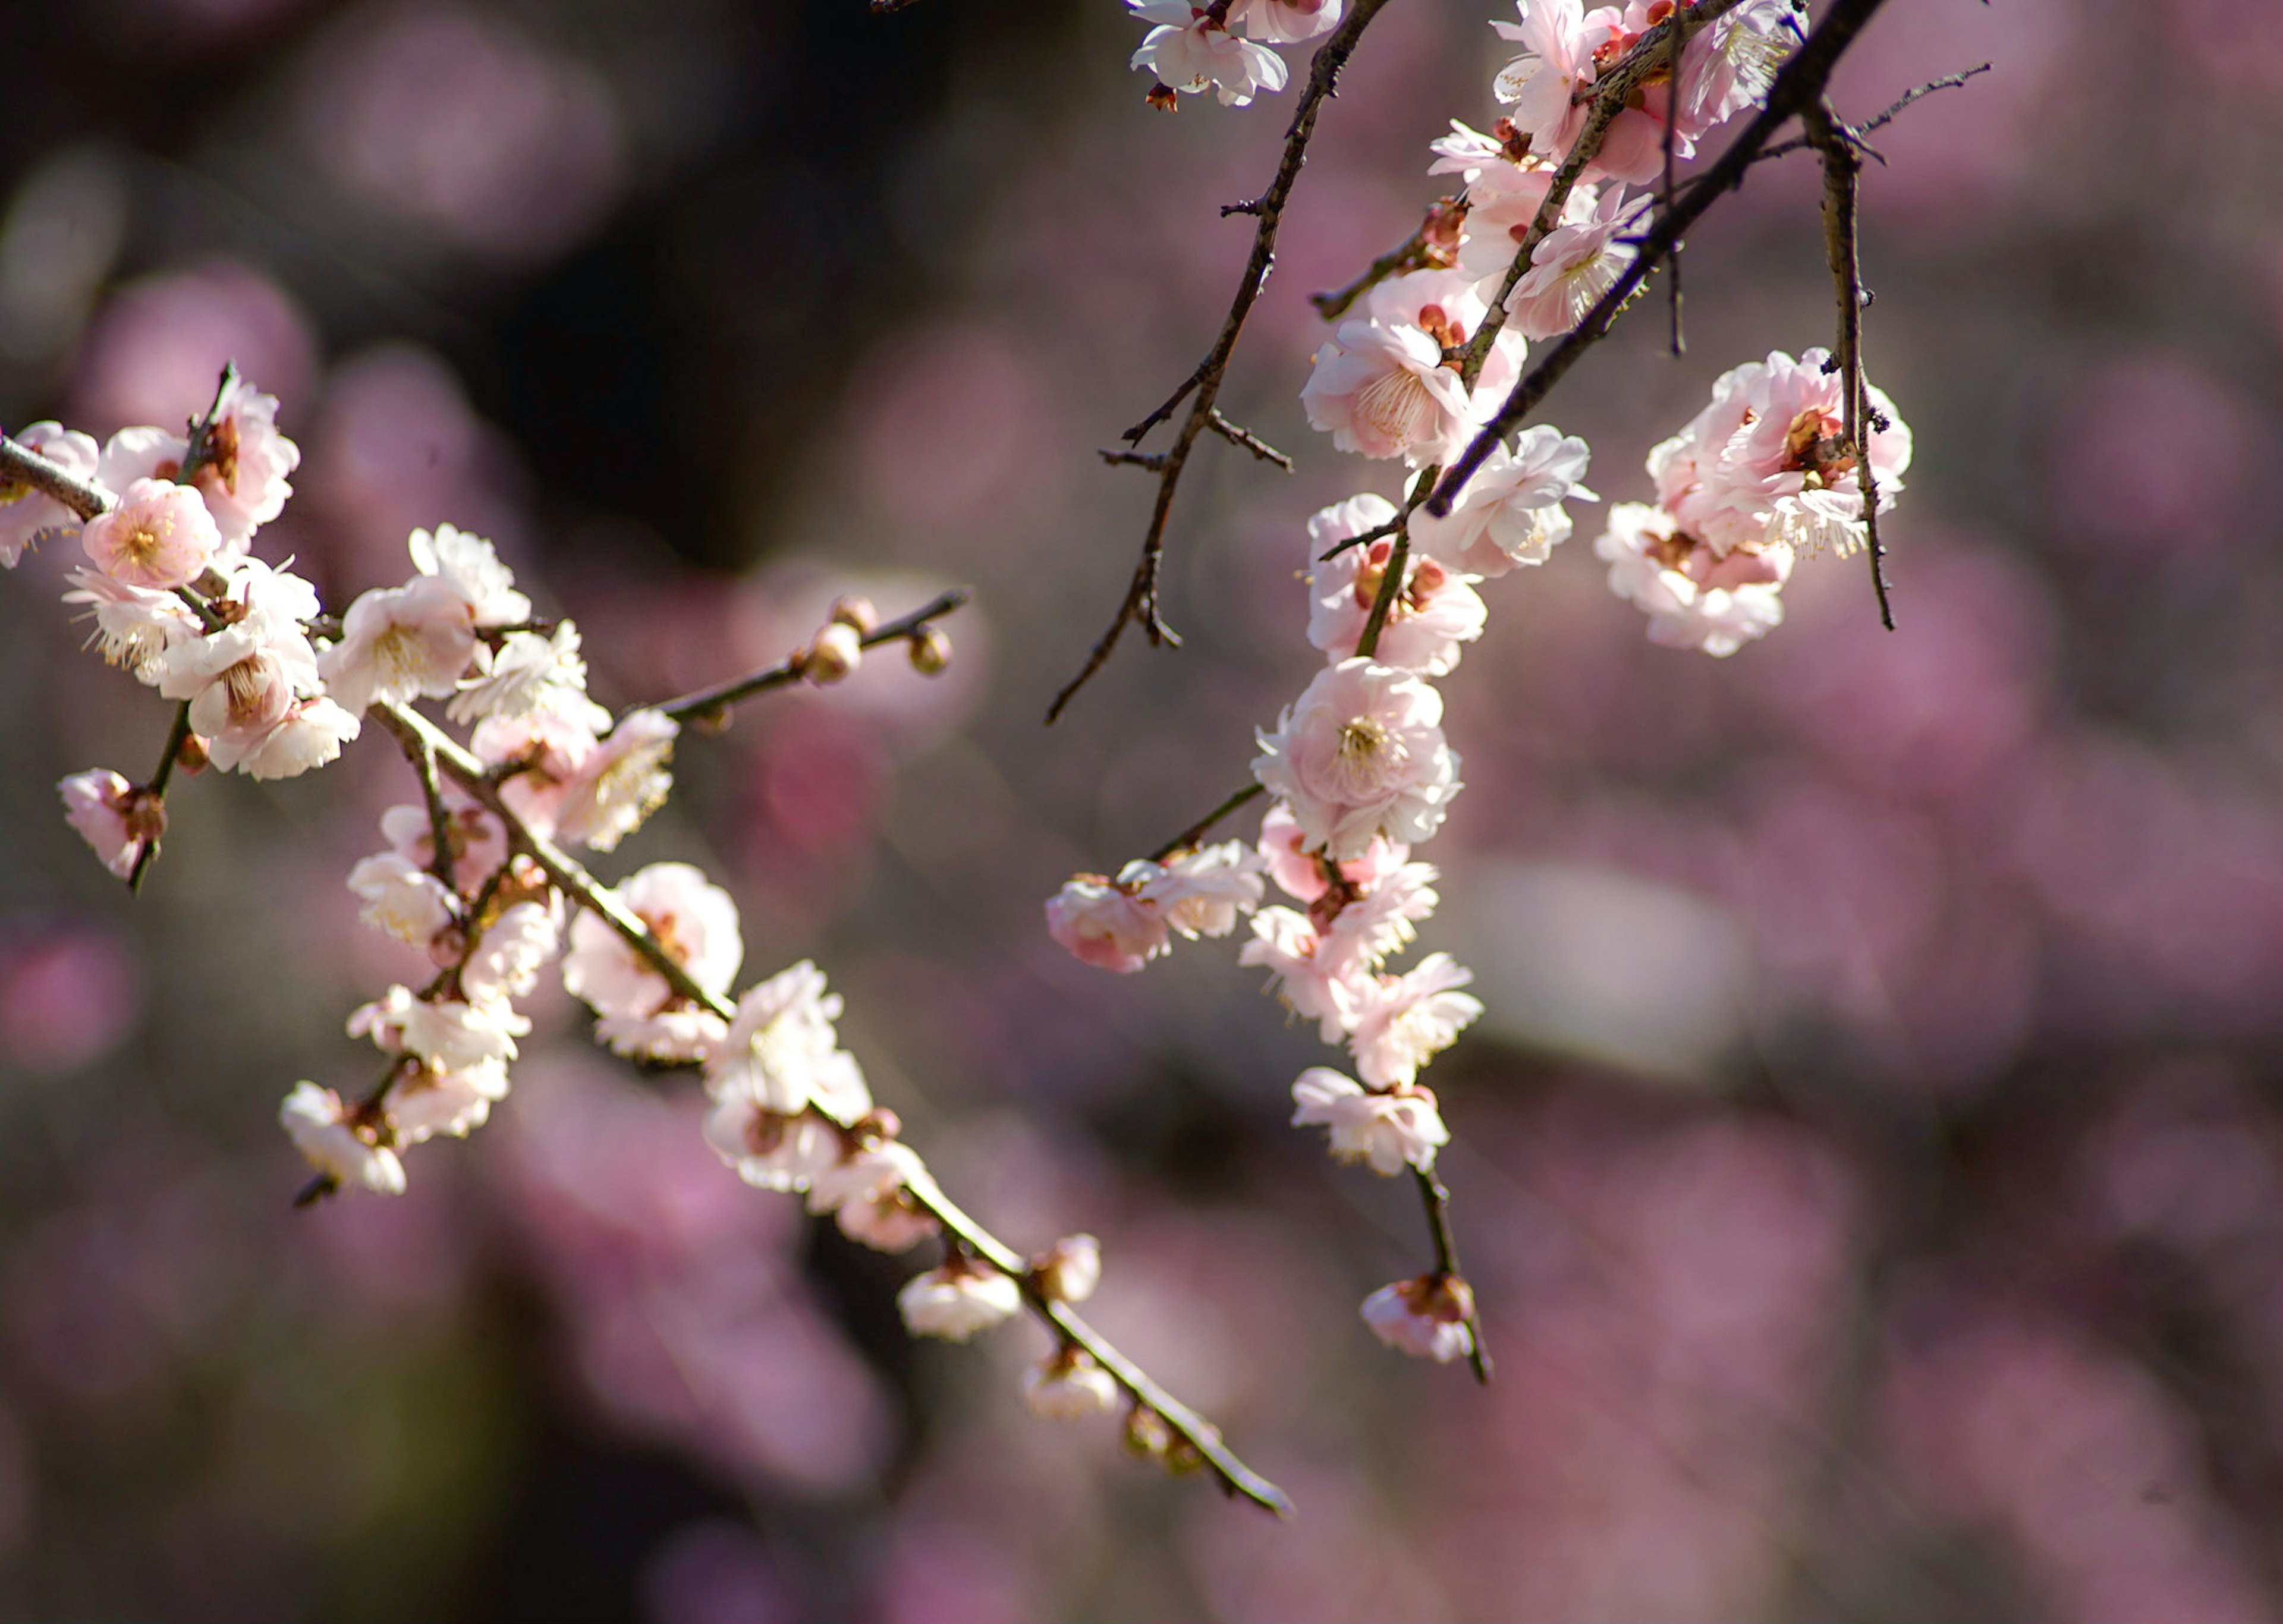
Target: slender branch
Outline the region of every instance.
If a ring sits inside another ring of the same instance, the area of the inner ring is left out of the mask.
[[[189,701],[179,703],[159,762],[145,789],[163,806],[165,795],[183,749],[191,734]],[[126,881],[131,894],[138,894],[150,866],[155,860],[160,843],[156,837],[146,839]]]
[[[430,872],[456,900],[460,897],[450,835],[450,815],[442,794],[433,750],[423,742],[405,746],[407,758],[419,781],[429,820],[432,848]]]
[[[1213,425],[1218,393],[1243,325],[1273,268],[1275,243],[1287,200],[1300,172],[1322,103],[1335,93],[1337,77],[1364,30],[1389,0],[1357,0],[1313,57],[1308,82],[1297,99],[1280,161],[1267,190],[1238,208],[1258,221],[1254,243],[1219,334],[1208,354],[1165,402],[1126,431],[1124,437],[1132,447],[1188,401],[1188,410],[1156,471],[1160,484],[1136,566],[1118,610],[1075,676],[1057,693],[1046,715],[1048,725],[1056,720],[1080,688],[1105,664],[1129,624],[1139,624],[1151,644],[1179,646],[1180,640],[1159,612],[1158,587],[1166,526],[1183,469],[1199,435]]]
[[[658,704],[630,708],[656,710],[678,721],[713,713],[723,713],[742,700],[793,683],[802,677],[803,663],[797,657]],[[933,621],[951,613],[970,601],[971,592],[963,587],[944,590],[928,602],[896,620],[884,623],[860,638],[860,646],[868,649],[895,641],[913,639],[928,630]]]
[[[1397,529],[1383,574],[1358,642],[1356,655],[1365,657],[1373,657],[1394,604],[1403,590],[1407,571],[1408,545],[1407,527]]]
[[[1862,164],[1858,135],[1839,123],[1827,97],[1802,113],[1804,127],[1821,154],[1825,178],[1823,209],[1827,248],[1837,306],[1837,336],[1834,359],[1841,374],[1844,405],[1843,430],[1848,450],[1854,459],[1864,516],[1869,569],[1882,625],[1891,632],[1896,626],[1884,566],[1884,549],[1877,527],[1877,485],[1870,455],[1867,386],[1861,349],[1861,311],[1869,299],[1861,280],[1858,225],[1858,183]]]
[[[1211,414],[1207,427],[1230,443],[1249,452],[1258,460],[1274,464],[1287,473],[1295,471],[1292,457],[1271,446],[1250,431],[1227,419],[1217,408]]]
[[[1635,257],[1586,316],[1515,385],[1506,400],[1445,475],[1426,504],[1430,514],[1445,517],[1461,490],[1505,436],[1519,426],[1586,350],[1603,337],[1619,312],[1690,225],[1722,194],[1740,184],[1749,167],[1780,127],[1819,98],[1834,66],[1883,0],[1835,0],[1828,12],[1774,78],[1766,105],[1710,168],[1683,193],[1642,238]]]
[[[1463,1279],[1449,1214],[1450,1192],[1433,1171],[1414,1166],[1414,1180],[1421,1193],[1435,1250],[1438,1276]],[[1492,1364],[1486,1348],[1478,1309],[1470,1291],[1467,1298],[1469,1308],[1466,1324],[1469,1335],[1469,1363],[1479,1384],[1489,1385],[1492,1373]]]
[[[1685,14],[1676,13],[1669,43],[1667,115],[1663,123],[1661,208],[1670,213],[1674,191],[1675,137],[1682,54],[1690,31]],[[1668,255],[1668,291],[1670,300],[1670,351],[1676,359],[1686,354],[1682,307],[1682,243],[1676,239]]]
[[[1247,784],[1229,796],[1204,817],[1149,854],[1149,860],[1159,863],[1185,850],[1193,848],[1220,821],[1266,792],[1262,785],[1256,781]]]
[[[1959,88],[1978,75],[1991,71],[1993,65],[1987,62],[1913,88],[1881,113],[1850,128],[1853,136],[1859,139],[1891,122],[1899,113],[1928,96],[1943,89]],[[1764,161],[1816,145],[1812,137],[1803,135],[1773,144],[1761,152],[1755,161]]]
[[[912,1200],[959,1243],[1018,1282],[1030,1305],[1064,1342],[1083,1348],[1138,1404],[1157,1416],[1212,1468],[1226,1490],[1283,1515],[1290,1502],[1277,1487],[1251,1471],[1221,1442],[1216,1429],[1166,1392],[1068,1307],[1045,1298],[1032,1282],[1026,1260],[975,1221],[927,1177],[907,1186]],[[512,843],[532,858],[557,887],[609,926],[682,998],[729,1022],[736,1011],[726,998],[695,982],[681,961],[663,948],[646,926],[568,853],[526,825],[490,778],[482,762],[411,708],[378,702],[368,712],[409,749],[425,749],[445,772],[502,820]],[[852,1125],[813,1107],[842,1129]]]
[[[7,484],[26,486],[48,496],[78,515],[82,520],[93,518],[114,507],[116,499],[100,485],[82,479],[10,437],[0,435],[0,477]]]
[[[220,373],[214,400],[206,412],[190,424],[183,460],[175,478],[178,484],[191,485],[197,474],[214,459],[213,430],[221,418],[224,402],[239,377],[234,361],[226,361]]]
[[[1464,192],[1443,197],[1431,203],[1421,225],[1400,245],[1374,260],[1356,278],[1339,289],[1310,294],[1310,301],[1325,321],[1335,321],[1363,296],[1388,278],[1416,269],[1447,267],[1455,261],[1455,242],[1469,206]]]

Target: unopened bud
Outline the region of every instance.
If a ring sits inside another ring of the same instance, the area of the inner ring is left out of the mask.
[[[1174,1440],[1174,1434],[1165,1420],[1153,1410],[1136,1404],[1129,1412],[1124,1432],[1124,1445],[1130,1453],[1144,1458],[1163,1459]]]
[[[469,946],[468,934],[458,924],[446,926],[431,938],[427,950],[430,960],[438,968],[447,968],[462,963],[467,956]]]
[[[1064,1238],[1032,1261],[1032,1279],[1042,1294],[1053,1300],[1068,1302],[1083,1302],[1094,1293],[1101,1276],[1100,1247],[1098,1240],[1087,1233]]]
[[[153,844],[162,839],[168,826],[168,816],[163,797],[144,788],[128,792],[121,809],[127,831],[134,840]]]
[[[207,765],[210,752],[206,742],[193,733],[185,734],[176,754],[176,763],[180,770],[190,774],[195,774],[204,770]]]
[[[1161,82],[1156,82],[1145,94],[1145,102],[1151,107],[1162,113],[1178,113],[1178,95],[1172,88]]]
[[[870,633],[878,625],[877,611],[869,599],[860,594],[845,594],[836,600],[831,609],[830,618],[833,622],[851,626],[861,635]]]
[[[939,675],[947,667],[952,657],[952,645],[947,635],[938,628],[930,626],[913,635],[909,644],[910,661],[915,669],[925,676]]]
[[[881,1141],[895,1141],[900,1134],[900,1120],[892,1109],[877,1107],[851,1125],[851,1131],[861,1138],[870,1138]]]
[[[861,651],[858,633],[850,626],[837,621],[822,629],[802,661],[802,676],[814,686],[823,687],[844,680],[861,664]]]

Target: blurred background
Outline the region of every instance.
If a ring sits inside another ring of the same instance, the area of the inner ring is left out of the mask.
[[[1860,560],[1804,565],[1780,632],[1725,663],[1652,648],[1590,555],[1593,509],[1549,565],[1489,584],[1492,630],[1444,687],[1469,789],[1433,847],[1447,904],[1425,939],[1473,965],[1490,1014],[1432,1072],[1457,1140],[1442,1162],[1499,1369],[1491,1389],[1379,1348],[1354,1305],[1428,1256],[1415,1200],[1287,1129],[1290,1079],[1324,1053],[1212,942],[1123,979],[1064,958],[1038,912],[1064,875],[1151,849],[1243,781],[1252,738],[1317,665],[1302,633],[1305,517],[1395,472],[1333,454],[1297,408],[1320,324],[1305,302],[1411,230],[1445,120],[1491,121],[1492,7],[1408,0],[1375,23],[1328,113],[1224,404],[1300,461],[1291,478],[1206,441],[1176,509],[1166,586],[1180,652],[1128,644],[1052,732],[1039,719],[1123,591],[1154,484],[1094,456],[1190,369],[1222,319],[1251,225],[1217,212],[1266,181],[1291,98],[1153,114],[1124,64],[1139,32],[1110,0],[928,0],[881,18],[855,0],[90,0],[4,7],[9,116],[0,126],[0,422],[179,423],[229,355],[284,400],[300,495],[261,542],[346,598],[403,577],[406,530],[446,520],[495,536],[546,609],[578,617],[604,701],[658,697],[782,656],[851,587],[895,613],[946,582],[978,588],[936,682],[878,657],[844,690],[770,698],[682,752],[674,805],[598,868],[701,860],[743,904],[750,977],[814,954],[848,996],[847,1039],[958,1196],[1018,1247],[1090,1229],[1108,1257],[1096,1320],[1300,1502],[1288,1527],[1123,1457],[1114,1427],[1032,1422],[1015,1388],[1045,1338],[1026,1323],[965,1349],[908,1342],[891,1301],[906,1271],[739,1184],[698,1140],[697,1100],[593,1052],[558,990],[489,1128],[413,1154],[409,1196],[288,1209],[303,1172],[273,1118],[293,1081],[362,1082],[345,1013],[408,969],[340,882],[411,781],[383,741],[302,781],[190,781],[146,894],[132,904],[61,822],[53,781],[92,764],[147,775],[167,708],[78,649],[52,548],[1,582],[0,1614],[31,1619],[630,1620],[2262,1619],[2283,1595],[2283,669],[2274,511],[2283,331],[2283,12],[2219,0],[1893,0],[1839,78],[1845,115],[1984,59],[1995,69],[1882,131],[1865,187],[1869,361],[1917,432],[1917,461],[1890,532],[1899,633],[1880,632]],[[1546,416],[1591,441],[1605,498],[1645,498],[1641,458],[1734,363],[1830,341],[1814,172],[1804,156],[1761,168],[1690,240],[1686,358],[1647,306],[1570,377]]]

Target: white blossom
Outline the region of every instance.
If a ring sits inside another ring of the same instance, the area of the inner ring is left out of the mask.
[[[1155,907],[1170,928],[1188,938],[1224,936],[1231,933],[1240,914],[1251,913],[1258,905],[1264,891],[1264,861],[1244,843],[1232,840],[1171,857],[1138,886],[1139,899]]]
[[[1361,1079],[1375,1089],[1398,1089],[1412,1084],[1419,1069],[1484,1013],[1480,1001],[1455,990],[1471,983],[1473,975],[1445,953],[1437,952],[1401,976],[1377,978],[1358,1008],[1349,1045]]]
[[[402,1166],[393,1149],[378,1144],[369,1131],[354,1126],[347,1120],[341,1100],[333,1092],[304,1080],[287,1095],[280,1109],[280,1121],[297,1147],[311,1164],[343,1186],[362,1188],[376,1193],[401,1194],[407,1186]]]
[[[1240,38],[1186,0],[1127,0],[1133,15],[1156,25],[1133,55],[1130,66],[1152,73],[1157,82],[1180,92],[1198,93],[1212,87],[1224,105],[1245,105],[1261,90],[1274,92],[1285,87],[1289,72],[1278,54],[1252,41]]]
[[[512,572],[500,559],[489,540],[440,524],[434,532],[414,530],[408,538],[408,551],[420,576],[433,579],[466,607],[472,626],[487,628],[519,625],[530,619],[532,607],[528,597],[514,589]]]
[[[1073,1420],[1114,1410],[1120,1392],[1113,1378],[1080,1348],[1066,1346],[1025,1372],[1021,1390],[1025,1403],[1033,1415],[1044,1419]]]
[[[1329,1068],[1316,1067],[1304,1071],[1293,1085],[1294,1126],[1321,1125],[1328,1129],[1331,1154],[1341,1162],[1364,1162],[1382,1176],[1393,1176],[1407,1165],[1425,1171],[1432,1167],[1437,1150],[1450,1140],[1431,1092],[1415,1087],[1386,1092],[1367,1092],[1345,1075]]]
[[[1429,1276],[1390,1285],[1372,1294],[1361,1305],[1361,1315],[1373,1332],[1388,1346],[1418,1357],[1446,1364],[1473,1353],[1473,1338],[1467,1322],[1472,1305],[1471,1293],[1462,1280]]]
[[[364,903],[359,916],[364,923],[411,945],[424,947],[456,918],[455,896],[432,874],[393,851],[362,859],[350,871],[346,884]]]
[[[896,1302],[909,1333],[962,1342],[1008,1320],[1019,1310],[1023,1300],[1017,1281],[997,1270],[959,1256],[935,1270],[912,1278],[899,1293]]]
[[[743,994],[726,1037],[704,1066],[707,1090],[716,1100],[742,1096],[781,1115],[800,1113],[814,1102],[839,1120],[852,1120],[869,1106],[869,1096],[854,1058],[838,1048],[834,1022],[841,1013],[842,999],[826,991],[826,977],[811,961],[802,960]]]

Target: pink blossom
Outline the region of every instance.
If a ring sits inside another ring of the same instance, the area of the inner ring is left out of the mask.
[[[199,624],[185,602],[173,592],[152,590],[124,585],[93,569],[74,568],[67,577],[74,589],[63,594],[64,602],[90,606],[86,617],[96,624],[87,645],[98,649],[106,663],[125,668],[139,681],[154,687],[163,670],[163,657],[176,641],[200,634]]]
[[[1114,882],[1106,874],[1083,874],[1072,876],[1045,906],[1049,936],[1082,962],[1120,973],[1134,973],[1170,947],[1169,928],[1161,910],[1138,894],[1141,888],[1164,873],[1156,864],[1136,863]],[[1135,876],[1129,890],[1128,875]]]
[[[1202,8],[1193,8],[1184,0],[1127,0],[1132,14],[1156,25],[1133,55],[1130,66],[1150,72],[1159,83],[1179,91],[1199,93],[1212,86],[1224,105],[1247,105],[1258,90],[1279,91],[1287,84],[1288,70],[1280,56],[1260,44],[1236,37]],[[1297,10],[1287,1],[1279,10]]]
[[[1640,32],[1613,6],[1584,12],[1578,0],[1516,0],[1520,22],[1492,24],[1501,37],[1522,45],[1523,51],[1498,74],[1493,89],[1500,100],[1511,105],[1513,121],[1539,155],[1556,159],[1571,150],[1588,117],[1592,89],[1601,73],[1621,58]],[[1613,119],[1588,174],[1597,173],[1642,184],[1661,173],[1664,147],[1663,122],[1665,97],[1663,87],[1647,87],[1636,105],[1630,105]],[[1692,156],[1695,148],[1686,133],[1676,129],[1672,146],[1676,159]]]
[[[78,513],[25,484],[0,484],[0,567],[14,569],[24,551],[41,539],[69,537],[81,532],[82,521]],[[18,442],[82,480],[94,478],[99,454],[92,438],[51,420],[28,423],[13,436]]]
[[[355,599],[343,620],[341,640],[323,651],[319,662],[329,693],[345,709],[359,713],[376,702],[402,704],[421,697],[451,696],[471,660],[475,639],[467,603],[444,582],[424,574],[401,587],[368,590]]]
[[[1782,623],[1780,589],[1791,569],[1792,551],[1782,545],[1742,544],[1724,558],[1679,529],[1672,515],[1663,508],[1622,502],[1611,508],[1608,528],[1595,542],[1595,554],[1610,563],[1608,584],[1617,595],[1633,602],[1650,616],[1648,639],[1661,646],[1701,649],[1722,658]]]
[[[1458,269],[1475,281],[1478,297],[1486,301],[1494,296],[1531,231],[1550,190],[1554,171],[1549,167],[1522,167],[1508,162],[1484,170],[1483,179],[1470,183],[1468,209],[1457,256]],[[1590,217],[1599,197],[1599,188],[1587,182],[1576,184],[1565,199],[1558,226],[1573,224]]]
[[[83,837],[109,871],[123,880],[130,875],[144,850],[149,827],[155,821],[163,827],[163,811],[144,812],[138,791],[123,776],[110,769],[93,769],[65,777],[58,786],[70,825]]]
[[[832,1164],[814,1172],[808,1184],[807,1208],[814,1214],[833,1213],[840,1229],[851,1239],[885,1252],[901,1252],[937,1231],[936,1221],[904,1197],[907,1188],[927,1182],[928,1176],[920,1157],[908,1146],[890,1139],[851,1150]]]
[[[409,555],[420,575],[435,579],[465,605],[473,626],[491,628],[523,624],[531,618],[529,598],[514,588],[512,573],[499,558],[492,541],[446,524],[434,530],[415,529],[407,540]]]
[[[1370,991],[1369,971],[1353,958],[1326,951],[1324,937],[1312,919],[1287,907],[1273,906],[1260,909],[1251,919],[1253,938],[1240,950],[1239,965],[1271,970],[1270,987],[1296,1016],[1317,1022],[1320,1037],[1326,1043],[1339,1043],[1351,1028],[1358,1007]]]
[[[1186,851],[1154,866],[1157,872],[1139,884],[1138,900],[1157,911],[1166,925],[1188,938],[1225,936],[1233,930],[1239,914],[1251,913],[1263,897],[1263,859],[1240,842],[1231,841]]]
[[[1072,1420],[1114,1410],[1120,1390],[1113,1378],[1080,1348],[1067,1344],[1025,1372],[1022,1384],[1023,1401],[1032,1414],[1041,1418]]]
[[[506,907],[486,926],[461,967],[461,987],[469,998],[480,1006],[528,994],[535,988],[539,970],[557,955],[562,942],[560,899],[550,893],[546,900],[524,900]]]
[[[1230,23],[1241,26],[1251,37],[1271,43],[1298,43],[1329,31],[1341,20],[1344,0],[1237,0],[1228,13]]]
[[[1323,669],[1282,717],[1276,732],[1258,734],[1262,753],[1252,764],[1258,781],[1289,804],[1308,845],[1343,861],[1364,856],[1375,835],[1408,843],[1433,835],[1460,789],[1458,757],[1448,749],[1439,726],[1443,704],[1437,691],[1415,676],[1358,657]]]
[[[530,1022],[501,1001],[476,1003],[457,999],[418,998],[403,985],[393,985],[378,999],[361,1006],[348,1018],[348,1036],[368,1037],[385,1053],[417,1055],[447,1069],[464,1069],[492,1061],[503,1062],[517,1056],[516,1037],[529,1033]]]
[[[471,750],[493,767],[518,764],[519,769],[505,777],[500,792],[510,808],[533,831],[551,838],[557,832],[557,818],[580,766],[598,747],[598,730],[610,727],[610,714],[583,696],[562,688],[548,688],[527,712],[489,716],[475,727],[469,742]]]
[[[602,919],[582,911],[573,922],[562,971],[565,987],[603,1016],[596,1034],[617,1053],[662,1061],[702,1059],[727,1035],[728,1024],[705,1009],[685,1007],[667,983]],[[707,991],[726,995],[742,965],[743,949],[737,911],[729,894],[689,864],[662,863],[647,866],[615,888],[619,900],[647,926],[661,948]]]
[[[580,760],[571,776],[564,781],[554,820],[555,834],[560,839],[606,851],[642,825],[671,792],[672,778],[668,767],[680,725],[659,711],[645,709],[630,713]]]
[[[1342,1073],[1320,1066],[1304,1071],[1293,1085],[1294,1126],[1321,1125],[1328,1128],[1331,1154],[1341,1162],[1364,1162],[1382,1176],[1394,1176],[1407,1165],[1423,1170],[1431,1169],[1437,1149],[1450,1140],[1430,1092],[1414,1087],[1369,1092]]]
[[[1466,1322],[1471,1313],[1472,1294],[1463,1281],[1449,1277],[1427,1276],[1384,1286],[1364,1300],[1360,1314],[1374,1333],[1388,1346],[1416,1356],[1446,1364],[1472,1354],[1472,1334]]]
[[[496,715],[510,719],[526,715],[559,695],[585,698],[588,669],[580,652],[580,633],[568,619],[557,623],[549,634],[519,631],[508,633],[496,649],[480,641],[475,649],[473,674],[463,680],[446,712],[452,720],[466,725]]]
[[[1440,900],[1433,886],[1439,874],[1432,864],[1404,862],[1354,899],[1346,902],[1321,929],[1323,945],[1318,955],[1344,972],[1355,966],[1375,970],[1385,959],[1415,940],[1415,923],[1430,916]]]
[[[260,751],[300,698],[320,688],[318,657],[298,624],[277,615],[248,611],[237,622],[210,634],[177,639],[163,656],[157,687],[164,696],[190,702],[190,726],[206,742],[214,765],[224,770],[236,768]]]
[[[1746,0],[1691,35],[1683,50],[1674,120],[1677,132],[1692,138],[1700,137],[1745,107],[1764,105],[1776,73],[1798,42],[1797,14],[1789,0]]]
[[[706,1090],[715,1100],[741,1096],[777,1115],[796,1115],[814,1104],[836,1121],[852,1121],[869,1107],[869,1096],[854,1058],[838,1048],[834,1024],[842,1009],[842,998],[826,991],[826,977],[811,961],[803,960],[744,993],[724,1040],[705,1063]]]
[[[128,486],[116,508],[85,523],[81,538],[83,551],[98,570],[124,585],[152,589],[180,587],[196,579],[215,556],[222,537],[196,491],[159,479],[139,478]]]
[[[364,903],[360,916],[364,923],[411,945],[423,947],[456,919],[456,898],[439,880],[400,854],[393,851],[362,859],[350,871],[346,884]]]
[[[1438,518],[1422,507],[1410,517],[1409,532],[1415,548],[1448,567],[1474,576],[1497,578],[1519,564],[1539,565],[1571,531],[1571,520],[1562,504],[1569,500],[1599,500],[1581,484],[1591,453],[1585,441],[1544,423],[1523,429],[1510,452],[1504,445],[1496,447],[1463,489],[1450,515]]]
[[[706,1142],[751,1185],[780,1193],[796,1193],[808,1189],[814,1177],[838,1163],[843,1156],[842,1136],[834,1126],[813,1114],[790,1116],[765,1110],[748,1097],[741,1095],[718,1100],[708,1115],[704,1130]]]
[[[1264,816],[1258,844],[1269,874],[1284,892],[1303,902],[1313,902],[1329,889],[1321,858],[1305,849],[1303,831],[1288,805],[1280,801]],[[1375,835],[1361,857],[1339,865],[1340,874],[1351,885],[1367,891],[1408,859],[1408,847]]]
[[[280,1120],[294,1144],[313,1166],[344,1187],[362,1188],[376,1193],[401,1194],[407,1186],[401,1164],[393,1149],[378,1145],[370,1129],[350,1123],[338,1094],[305,1081],[297,1084],[281,1106]]]
[[[149,478],[174,484],[187,455],[187,441],[183,435],[153,426],[143,425],[120,429],[106,440],[99,454],[96,476],[97,482],[114,493],[124,491],[136,480]]]
[[[1021,1291],[1014,1279],[995,1269],[956,1255],[939,1268],[913,1278],[898,1293],[897,1304],[910,1333],[963,1341],[1012,1317],[1022,1307]]]
[[[257,527],[277,517],[292,492],[287,478],[300,463],[300,447],[277,431],[275,420],[279,401],[235,376],[217,402],[219,409],[207,435],[206,457],[191,482],[202,495],[227,547],[240,553]]]
[[[359,719],[326,696],[297,700],[283,719],[238,765],[239,769],[259,781],[293,777],[336,759],[344,742],[359,735]]]
[[[1435,952],[1401,976],[1377,978],[1358,1008],[1349,1046],[1362,1081],[1377,1090],[1409,1087],[1422,1067],[1456,1039],[1457,1035],[1483,1014],[1483,1005],[1475,998],[1454,990],[1470,983],[1473,975],[1445,953]]]
[[[390,1086],[385,1101],[390,1130],[399,1144],[419,1144],[437,1135],[464,1138],[487,1121],[490,1107],[508,1092],[508,1075],[504,1064],[494,1061],[453,1070],[425,1064],[397,1078]]]
[[[1486,608],[1466,576],[1455,574],[1432,558],[1422,556],[1406,560],[1405,585],[1391,602],[1372,657],[1386,666],[1430,675],[1446,674],[1459,663],[1461,644],[1479,638],[1486,622]],[[1393,540],[1388,537],[1345,549],[1329,560],[1321,559],[1316,524],[1312,520],[1309,641],[1336,661],[1353,657],[1392,558]],[[1351,509],[1373,497],[1341,505]]]
[[[1530,268],[1516,284],[1506,304],[1512,325],[1532,340],[1560,337],[1571,331],[1625,271],[1638,253],[1626,239],[1639,231],[1651,200],[1647,193],[1628,198],[1620,188],[1611,186],[1590,212],[1579,216],[1573,211],[1533,249]]]
[[[1056,1301],[1072,1303],[1084,1302],[1092,1296],[1101,1279],[1101,1244],[1095,1236],[1082,1233],[1062,1238],[1043,1254],[1032,1259],[1032,1275],[1040,1293]]]
[[[453,857],[453,884],[471,897],[509,859],[509,842],[503,822],[456,785],[448,781],[440,786],[447,812],[445,837]],[[378,822],[381,832],[394,851],[423,869],[434,863],[432,821],[425,804],[403,804],[386,808]]]

